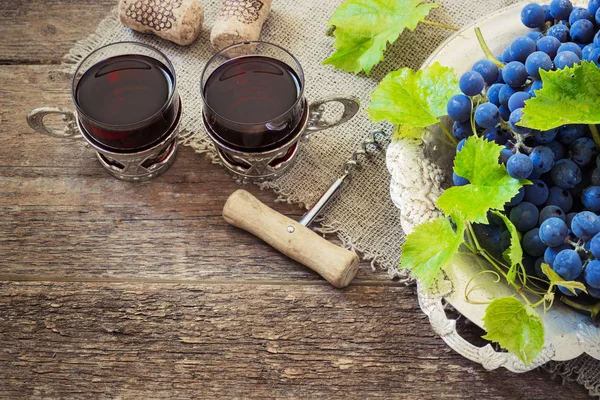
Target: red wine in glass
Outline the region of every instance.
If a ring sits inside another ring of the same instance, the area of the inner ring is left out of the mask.
[[[151,147],[172,130],[179,113],[179,97],[171,99],[173,92],[174,78],[168,67],[157,59],[139,54],[113,56],[103,60],[88,69],[82,76],[77,84],[73,98],[81,112],[79,118],[82,126],[92,139],[109,150],[120,152],[140,151]]]
[[[303,116],[304,104],[301,98],[301,84],[298,75],[287,63],[265,56],[245,56],[232,59],[218,66],[210,75],[204,85],[203,94],[206,105],[204,115],[207,127],[228,146],[241,151],[266,151],[283,143],[294,134]]]

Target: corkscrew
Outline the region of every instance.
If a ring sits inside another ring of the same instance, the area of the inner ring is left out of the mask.
[[[245,230],[260,238],[284,254],[308,267],[322,276],[335,287],[342,288],[348,285],[355,276],[358,270],[360,260],[354,252],[335,245],[313,231],[307,227],[323,209],[337,194],[356,168],[360,167],[363,160],[383,148],[384,134],[381,130],[372,131],[368,139],[364,141],[360,149],[354,152],[349,160],[345,163],[342,175],[332,183],[330,187],[302,218],[297,222],[273,210],[261,202],[245,190],[240,189],[234,192],[228,199],[223,209],[223,217],[228,223]]]
[[[380,130],[374,130],[362,144],[361,148],[353,153],[351,158],[345,163],[343,173],[339,178],[334,181],[328,189],[321,197],[303,216],[299,221],[300,225],[308,226],[322,210],[339,192],[345,183],[350,177],[353,170],[360,167],[362,160],[381,150],[383,141],[385,137],[384,132]]]

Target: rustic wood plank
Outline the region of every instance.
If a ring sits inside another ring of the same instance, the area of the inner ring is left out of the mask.
[[[0,147],[0,167],[32,166],[41,167],[67,167],[82,170],[91,169],[97,174],[102,171],[94,158],[94,152],[80,139],[60,139],[39,134],[33,131],[26,122],[26,115],[30,110],[43,106],[59,107],[74,110],[71,95],[71,75],[55,65],[5,65],[0,67],[0,132],[2,143]],[[176,161],[178,169],[194,170],[198,168],[197,157],[181,157]]]
[[[116,0],[90,0],[73,2],[61,0],[0,0],[0,59],[0,64],[37,64],[60,63],[62,56],[72,48],[76,41],[84,38],[95,30],[98,24],[116,4]]]
[[[91,398],[294,398],[361,399],[365,398],[446,399],[588,399],[585,388],[573,383],[560,384],[541,371],[514,375],[504,370],[489,372],[449,350],[433,332],[417,307],[415,289],[407,287],[355,287],[337,291],[327,286],[289,286],[227,284],[207,285],[59,283],[7,283],[0,283],[0,397]]]
[[[207,279],[227,279],[322,280],[318,275],[286,257],[246,232],[228,225],[220,214],[228,195],[239,187],[221,168],[201,159],[196,171],[181,171],[175,166],[150,184],[133,184],[116,180],[99,169],[95,174],[68,168],[0,168],[0,245],[2,252],[0,259],[0,274],[29,274],[80,277]],[[284,203],[274,203],[275,194],[247,184],[247,189],[276,210],[295,219],[304,213],[299,207]],[[373,272],[367,262],[363,264],[356,280],[387,280],[383,271]],[[197,158],[191,149],[183,149],[180,157]]]
[[[0,214],[0,242],[3,246],[3,256],[0,260],[0,273],[127,278],[134,277],[192,279],[232,279],[321,280],[318,276],[299,264],[291,261],[254,237],[225,223],[220,215],[227,196],[239,187],[223,169],[186,147],[181,148],[174,166],[164,175],[149,184],[135,184],[119,181],[111,177],[100,167],[91,149],[85,147],[82,141],[50,138],[32,132],[25,122],[26,111],[41,105],[50,104],[66,107],[71,105],[68,74],[57,72],[55,66],[14,66],[0,66],[0,80],[6,83],[0,88],[0,98],[4,99],[0,136],[4,139],[0,148]],[[298,206],[274,202],[275,194],[261,191],[253,185],[246,185],[247,189],[276,210],[296,220],[304,211]],[[364,264],[358,280],[386,279],[384,273],[373,274],[369,266]]]

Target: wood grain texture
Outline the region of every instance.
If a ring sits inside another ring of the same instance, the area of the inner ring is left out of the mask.
[[[464,361],[459,355],[443,347],[442,341],[432,333],[425,318],[417,308],[414,288],[353,287],[339,291],[328,286],[266,285],[156,285],[61,283],[0,283],[0,396],[18,398],[233,398],[362,399],[367,398],[430,399],[587,399],[586,390],[573,383],[559,384],[542,371],[517,375],[504,371],[488,372]]]
[[[57,64],[61,62],[63,56],[72,48],[74,43],[92,33],[99,22],[104,18],[108,11],[117,5],[115,0],[76,1],[54,0],[0,0],[0,23],[2,34],[0,41],[0,64]]]
[[[24,121],[27,110],[46,105],[71,107],[69,75],[60,71],[60,59],[76,42],[93,32],[98,22],[116,5],[116,0],[0,0],[0,233],[0,399],[76,398],[278,398],[525,399],[587,398],[586,390],[575,383],[562,384],[541,371],[518,375],[503,370],[490,372],[452,352],[433,332],[417,305],[415,289],[398,285],[364,263],[351,287],[336,291],[313,272],[283,256],[253,236],[226,224],[219,213],[227,197],[238,187],[222,169],[183,147],[172,169],[149,185],[123,183],[108,176],[81,141],[60,143],[32,132]],[[273,202],[276,196],[248,185],[244,187],[278,212],[296,219],[303,213],[297,206]],[[464,332],[472,340],[480,333],[473,329]]]

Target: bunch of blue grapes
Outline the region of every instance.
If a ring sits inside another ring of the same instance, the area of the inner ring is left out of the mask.
[[[587,125],[565,125],[546,131],[533,130],[519,126],[526,100],[536,96],[536,92],[542,88],[540,72],[570,67],[584,60],[600,65],[600,0],[590,0],[587,8],[574,7],[569,0],[552,0],[549,5],[528,4],[521,11],[522,24],[534,29],[525,36],[517,37],[497,59],[505,65],[501,69],[491,60],[479,60],[459,80],[461,94],[452,97],[447,104],[448,115],[454,120],[452,132],[458,142],[457,152],[461,151],[467,138],[475,134],[502,146],[499,161],[513,178],[530,180],[533,184],[524,186],[516,196],[505,205],[505,213],[522,235],[521,241],[525,256],[523,262],[529,273],[547,280],[541,269],[541,264],[546,263],[565,280],[574,280],[584,283],[590,296],[600,300],[600,168],[600,156]],[[477,230],[486,244],[500,253],[510,245],[510,234],[502,220],[492,215],[490,225]],[[468,180],[453,172],[453,185],[458,186],[469,184]],[[575,295],[559,285],[561,292],[568,296]]]

